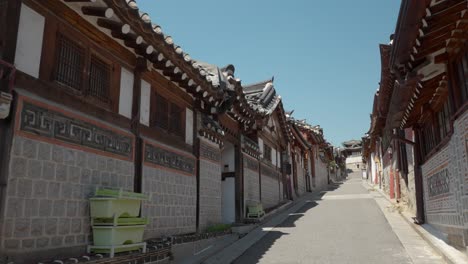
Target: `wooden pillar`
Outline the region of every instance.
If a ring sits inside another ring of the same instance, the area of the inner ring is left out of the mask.
[[[140,115],[141,93],[141,74],[147,70],[145,58],[141,57],[137,59],[137,64],[134,71],[133,99],[132,102],[132,121],[131,128],[133,133],[135,137],[135,145],[134,176],[134,192],[142,192],[143,175],[143,150],[144,146],[142,138],[140,136]]]
[[[16,46],[21,8],[22,0],[0,0],[0,59],[8,63],[13,65],[15,60]],[[0,160],[0,214],[2,214],[4,201],[4,191],[7,184],[9,171],[8,170],[10,159],[10,155],[13,138],[13,128],[15,121],[15,114],[17,101],[15,95],[10,111],[9,117],[5,119],[0,119],[0,157],[2,157]],[[9,80],[0,80],[0,91],[7,91],[10,89],[9,84]]]
[[[415,144],[413,149],[414,157],[414,165],[415,181],[416,203],[416,214],[415,223],[420,224],[425,224],[424,196],[423,189],[423,177],[421,167],[422,159],[420,149],[420,145],[421,143],[420,138],[419,127],[414,129],[415,140]]]
[[[235,178],[235,199],[236,217],[235,215],[236,222],[243,222],[244,218],[244,184],[243,177],[244,179],[243,166],[243,159],[241,158],[242,152],[240,145],[240,135],[234,145],[235,150],[235,169],[236,173]]]

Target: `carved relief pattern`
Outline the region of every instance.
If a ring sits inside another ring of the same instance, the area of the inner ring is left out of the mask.
[[[254,171],[258,171],[259,165],[258,161],[254,160],[250,158],[248,158],[244,156],[244,167]]]
[[[444,169],[435,173],[435,174],[428,178],[428,184],[429,196],[430,198],[444,194],[446,194],[450,192],[450,184],[449,173],[447,168]]]
[[[133,150],[132,141],[131,137],[119,134],[112,131],[101,128],[87,122],[69,117],[57,112],[34,105],[25,101],[21,113],[20,130],[25,132],[61,141],[91,148],[129,158],[131,158]]]
[[[191,174],[195,174],[195,159],[158,147],[149,144],[145,144],[145,161],[153,164],[172,169]]]
[[[211,160],[216,162],[220,162],[221,158],[220,150],[209,146],[205,144],[200,144],[200,156],[209,160]]]

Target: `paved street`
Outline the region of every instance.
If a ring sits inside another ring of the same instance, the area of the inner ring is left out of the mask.
[[[235,261],[234,263],[244,264],[249,263],[378,263],[413,263],[409,255],[392,229],[375,201],[369,193],[362,185],[360,177],[358,174],[349,176],[347,181],[314,200],[309,202],[299,210],[292,214],[280,225],[271,229],[264,237]],[[440,263],[440,259],[433,259],[430,263]]]

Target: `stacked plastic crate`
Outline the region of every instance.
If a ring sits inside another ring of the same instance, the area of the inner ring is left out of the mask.
[[[126,192],[122,190],[98,189],[94,197],[90,198],[90,210],[94,245],[88,246],[88,253],[92,252],[97,253],[109,253],[110,257],[114,257],[115,253],[142,249],[143,252],[146,252],[146,244],[143,240],[143,235],[145,227],[147,223],[147,219],[140,217],[141,207],[142,201],[148,198],[140,193]]]

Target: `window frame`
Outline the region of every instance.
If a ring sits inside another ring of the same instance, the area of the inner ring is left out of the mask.
[[[186,120],[185,122],[186,116],[185,105],[179,103],[173,100],[168,99],[168,96],[164,93],[159,92],[152,88],[151,90],[150,107],[150,127],[158,129],[170,135],[180,138],[185,139],[186,127]],[[158,97],[164,99],[167,104],[166,114],[167,120],[167,127],[163,127],[157,122],[159,113],[157,106],[161,105],[159,102]],[[180,108],[180,127],[179,131],[173,131],[171,123],[172,111],[173,106]]]

